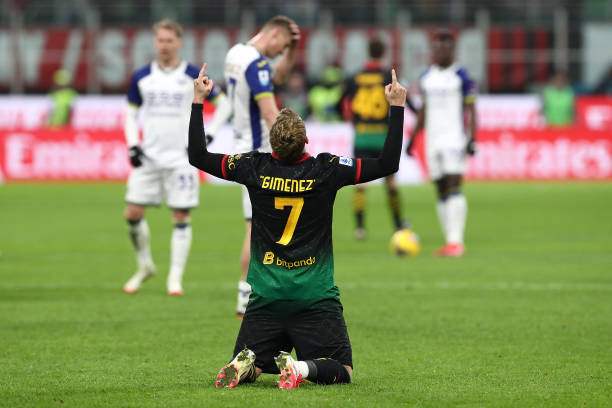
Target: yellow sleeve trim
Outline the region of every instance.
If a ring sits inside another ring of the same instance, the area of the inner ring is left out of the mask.
[[[216,102],[219,97],[220,96],[224,93],[222,92],[220,92],[220,93],[216,95],[213,99],[208,102],[213,103],[211,104],[216,105]]]
[[[128,105],[136,108],[140,108],[140,105],[133,103],[128,101]]]
[[[263,98],[270,97],[272,97],[273,99],[274,95],[273,92],[263,92],[254,96],[254,99],[257,101]]]

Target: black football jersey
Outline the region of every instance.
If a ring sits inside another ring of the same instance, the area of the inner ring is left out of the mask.
[[[323,153],[315,157],[306,154],[297,162],[290,165],[282,164],[273,154],[256,152],[222,157],[222,174],[224,178],[243,184],[248,188],[252,209],[251,254],[248,279],[253,291],[252,299],[280,300],[337,298],[339,293],[334,281],[334,268],[332,238],[332,226],[333,206],[337,190],[346,185],[359,183],[361,169],[361,160],[336,156],[328,153]]]

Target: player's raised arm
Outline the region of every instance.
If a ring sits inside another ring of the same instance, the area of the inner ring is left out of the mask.
[[[361,183],[373,180],[394,173],[398,170],[402,144],[403,134],[404,106],[406,98],[406,90],[397,80],[394,68],[391,73],[392,75],[392,82],[385,87],[385,95],[390,107],[389,125],[387,135],[383,149],[380,155],[377,159],[363,159],[361,173],[358,182]]]
[[[189,125],[188,154],[190,164],[206,172],[218,177],[223,177],[222,170],[222,163],[224,155],[220,154],[211,153],[207,151],[202,112],[203,108],[203,102],[210,93],[214,85],[212,80],[205,75],[206,64],[205,62],[198,76],[194,81],[194,95]]]

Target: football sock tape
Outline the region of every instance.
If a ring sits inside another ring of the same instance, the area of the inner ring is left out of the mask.
[[[134,226],[138,225],[141,221],[141,218],[137,219],[127,219],[127,221],[130,226]]]

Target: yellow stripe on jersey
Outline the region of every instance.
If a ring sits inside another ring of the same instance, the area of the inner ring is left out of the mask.
[[[386,133],[388,129],[388,125],[386,123],[384,124],[376,124],[358,123],[355,127],[355,131],[359,133]]]
[[[208,101],[214,105],[216,105],[217,99],[218,101],[219,96],[223,94],[222,92],[218,93],[212,100]]]
[[[274,98],[274,94],[271,92],[262,92],[260,93],[255,95],[254,98],[257,101],[263,98],[270,97]]]
[[[364,86],[379,85],[384,83],[384,75],[380,73],[360,73],[355,76],[355,81],[358,86]]]

